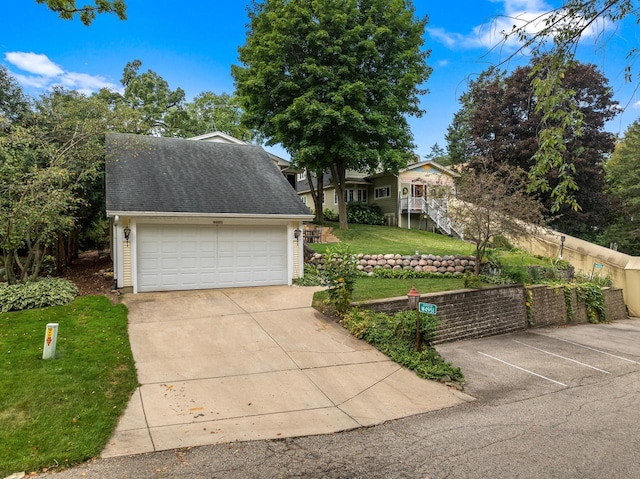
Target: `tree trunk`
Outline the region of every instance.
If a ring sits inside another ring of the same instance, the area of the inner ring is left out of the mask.
[[[56,242],[56,274],[60,275],[65,272],[67,261],[66,256],[65,239],[63,233],[58,233],[58,239]]]
[[[17,280],[15,272],[15,266],[12,253],[3,249],[3,262],[5,270],[5,276],[8,284],[15,284]]]
[[[312,177],[312,172],[308,169],[306,169],[307,179],[309,184],[311,195],[313,199],[315,210],[315,222],[320,223],[324,222],[324,216],[322,204],[323,193],[324,171],[319,169]],[[316,186],[314,186],[313,181],[314,175],[316,179]]]
[[[332,182],[336,192],[338,200],[339,212],[339,227],[342,231],[348,229],[345,194],[346,168],[346,163],[342,161],[333,163],[331,166],[332,176]]]

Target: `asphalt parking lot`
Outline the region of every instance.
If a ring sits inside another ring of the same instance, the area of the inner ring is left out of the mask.
[[[465,392],[485,402],[504,403],[535,397],[565,389],[597,383],[625,373],[640,370],[640,319],[631,319],[610,324],[589,324],[555,328],[534,328],[527,331],[473,340],[438,345],[437,349],[446,359],[462,369],[467,380]]]

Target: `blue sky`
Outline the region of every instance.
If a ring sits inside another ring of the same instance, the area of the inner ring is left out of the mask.
[[[64,21],[34,0],[19,0],[3,4],[3,18],[0,22],[0,62],[14,74],[27,93],[36,95],[57,83],[89,93],[103,87],[119,89],[121,74],[126,63],[134,59],[142,60],[142,72],[151,69],[167,80],[172,88],[183,87],[189,99],[203,91],[232,93],[234,88],[229,66],[237,62],[237,48],[245,42],[248,0],[206,1],[128,0],[127,21],[121,21],[112,15],[100,15],[91,26],[85,27],[78,20]],[[454,114],[459,108],[458,99],[465,90],[467,82],[489,66],[506,59],[513,50],[513,45],[492,49],[498,40],[500,31],[511,26],[515,18],[531,17],[561,3],[555,0],[459,0],[452,2],[424,0],[414,0],[417,16],[429,15],[424,48],[432,50],[428,63],[434,70],[426,85],[430,92],[421,101],[427,112],[422,118],[410,120],[417,153],[424,157],[435,143],[446,146],[444,136]],[[637,83],[624,83],[625,57],[630,49],[640,45],[638,26],[630,22],[615,29],[606,27],[594,33],[610,38],[605,47],[598,49],[589,37],[579,49],[579,57],[582,61],[595,63],[608,78],[616,99],[627,108],[624,113],[606,126],[609,131],[620,134],[640,115],[640,96],[635,90]],[[527,57],[519,56],[503,67],[508,69],[527,63]],[[278,147],[268,149],[287,157]],[[78,0],[79,5],[90,0]]]

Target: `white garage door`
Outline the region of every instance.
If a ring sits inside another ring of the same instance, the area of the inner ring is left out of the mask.
[[[142,292],[270,285],[287,284],[286,237],[286,226],[258,226],[171,225],[170,225],[139,224],[137,228],[137,261],[138,291]]]

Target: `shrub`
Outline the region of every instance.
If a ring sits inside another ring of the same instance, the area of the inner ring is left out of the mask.
[[[327,221],[331,221],[335,222],[339,221],[339,213],[333,211],[328,209],[324,209],[323,212],[324,220]]]
[[[39,280],[10,285],[6,284],[0,284],[0,312],[16,311],[28,309],[33,309],[66,304],[76,298],[78,291],[77,287],[71,282],[67,280],[59,278],[47,278]]]
[[[462,276],[462,273],[450,273],[452,272],[439,273],[427,271],[416,271],[412,269],[403,269],[395,270],[376,266],[370,274],[366,273],[360,273],[363,275],[379,278],[415,279],[420,278],[432,278],[439,279],[459,277]]]
[[[347,204],[347,219],[348,223],[366,224],[373,225],[384,225],[384,216],[380,207],[374,204],[370,205],[362,202],[351,202]]]
[[[317,268],[310,264],[306,263],[304,266],[304,277],[295,279],[294,282],[296,285],[303,286],[318,286],[322,284],[322,278]]]
[[[322,273],[323,281],[323,285],[329,286],[327,302],[336,309],[340,313],[346,311],[351,301],[356,280],[359,274],[354,256],[351,253],[348,245],[341,244],[327,249],[325,268]]]
[[[464,378],[460,369],[445,361],[435,349],[429,345],[437,326],[437,320],[435,316],[429,315],[420,315],[420,322],[421,335],[424,340],[421,351],[415,351],[416,316],[414,311],[401,312],[391,316],[383,313],[377,313],[367,310],[352,309],[343,317],[343,324],[353,335],[366,341],[374,346],[394,361],[406,367],[415,371],[418,376],[428,379],[451,381],[463,384]]]

